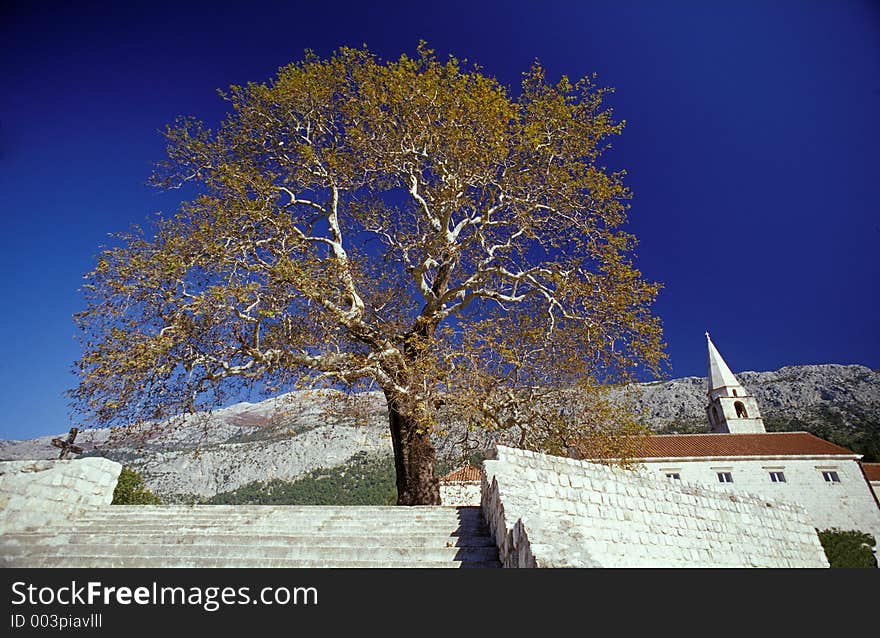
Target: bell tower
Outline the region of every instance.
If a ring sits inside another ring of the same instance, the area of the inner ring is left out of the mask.
[[[707,333],[706,334],[709,360],[708,381],[708,390],[709,404],[706,409],[712,431],[716,433],[766,433],[765,427],[755,398],[748,394],[726,364]]]

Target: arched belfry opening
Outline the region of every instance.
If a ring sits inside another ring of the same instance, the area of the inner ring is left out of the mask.
[[[738,418],[748,418],[748,414],[746,409],[743,403],[739,401],[734,403],[734,407]]]

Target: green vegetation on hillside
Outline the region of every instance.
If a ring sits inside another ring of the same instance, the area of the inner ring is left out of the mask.
[[[832,568],[877,568],[877,561],[871,549],[877,543],[872,535],[855,530],[826,529],[818,532],[819,538]]]
[[[697,434],[708,433],[711,429],[707,419],[680,418],[661,427],[655,432],[658,434]]]
[[[146,488],[142,477],[139,473],[128,467],[123,467],[114,490],[113,499],[111,504],[118,505],[124,505],[141,504],[145,505],[154,504],[161,504],[161,500],[152,492]]]
[[[812,415],[807,419],[785,416],[765,416],[764,420],[767,432],[792,431],[805,431],[860,454],[864,455],[863,462],[880,462],[880,421],[876,416],[853,405],[841,406],[830,404],[815,407]]]
[[[393,505],[397,500],[395,471],[393,458],[372,456],[360,451],[345,465],[313,471],[294,481],[275,479],[250,483],[236,490],[222,493],[204,501],[205,504],[325,505]]]

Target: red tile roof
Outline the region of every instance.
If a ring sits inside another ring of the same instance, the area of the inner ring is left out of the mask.
[[[654,435],[645,438],[637,454],[638,458],[705,457],[774,456],[803,455],[855,455],[852,451],[829,442],[806,432],[778,432],[777,433],[735,434]]]
[[[466,465],[448,474],[440,479],[440,483],[453,483],[476,482],[481,482],[481,472],[480,468],[472,465]]]
[[[880,463],[861,463],[862,467],[864,471],[866,478],[870,481],[880,481]]]

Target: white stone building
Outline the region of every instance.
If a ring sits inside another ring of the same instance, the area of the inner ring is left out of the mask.
[[[856,529],[871,533],[880,543],[880,506],[860,462],[860,455],[805,432],[767,433],[755,398],[748,393],[729,369],[707,334],[709,362],[707,414],[714,433],[693,435],[657,435],[649,437],[639,455],[641,468],[664,479],[699,484],[714,484],[733,491],[744,491],[775,500],[783,500],[803,506],[817,529]]]
[[[442,504],[450,506],[475,506],[480,505],[481,497],[481,485],[482,473],[479,467],[472,465],[466,465],[440,478],[440,492]]]
[[[859,465],[860,455],[805,432],[782,432],[776,433],[741,434],[666,435],[648,437],[640,462],[645,470],[668,480],[682,481],[694,484],[714,484],[734,492],[741,491],[800,505],[806,509],[816,528],[858,529],[873,534],[880,540],[880,509]]]

